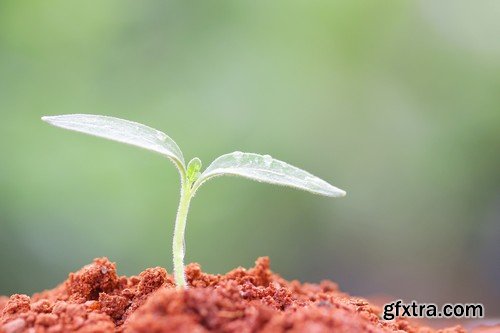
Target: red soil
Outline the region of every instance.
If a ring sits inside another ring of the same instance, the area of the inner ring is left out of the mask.
[[[8,298],[0,296],[0,333],[119,332],[309,332],[434,332],[431,328],[422,327],[403,319],[387,322],[379,319],[380,309],[361,298],[352,297],[338,290],[337,285],[327,280],[319,284],[302,284],[296,281],[287,281],[270,271],[268,258],[259,258],[254,268],[248,269],[238,268],[222,276],[203,273],[197,264],[190,264],[186,270],[187,279],[190,286],[189,290],[175,290],[173,278],[161,267],[147,269],[138,276],[126,277],[117,275],[115,264],[104,258],[100,258],[75,273],[71,273],[66,281],[53,289],[29,296],[16,294]],[[438,332],[465,332],[459,326]]]

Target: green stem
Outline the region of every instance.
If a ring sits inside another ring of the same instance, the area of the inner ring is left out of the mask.
[[[184,249],[185,229],[187,216],[191,199],[191,186],[190,181],[186,180],[182,182],[181,191],[181,195],[174,228],[173,245],[173,253],[174,275],[176,285],[178,289],[183,289],[187,288],[185,276],[184,263],[185,247]]]

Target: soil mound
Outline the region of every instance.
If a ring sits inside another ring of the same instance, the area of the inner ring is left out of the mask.
[[[147,269],[138,276],[126,277],[117,275],[115,265],[106,258],[100,258],[74,273],[70,273],[68,279],[54,289],[35,294],[31,296],[16,294],[9,297],[0,297],[0,333],[6,333],[121,332],[146,332],[150,333],[173,332],[319,332],[435,332],[430,328],[419,326],[404,319],[387,322],[379,318],[381,310],[362,298],[352,297],[340,291],[335,283],[328,281],[317,284],[302,284],[296,281],[287,281],[269,270],[269,258],[258,258],[254,267],[250,269],[238,268],[224,275],[212,275],[203,272],[198,264],[189,264],[185,270],[190,289],[176,291],[172,277],[161,267]],[[438,332],[465,332],[461,327],[452,327]]]

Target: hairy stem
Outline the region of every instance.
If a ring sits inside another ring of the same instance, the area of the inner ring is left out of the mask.
[[[178,289],[183,289],[187,288],[185,276],[184,261],[185,250],[184,246],[185,236],[185,229],[187,216],[191,199],[191,185],[189,181],[182,181],[181,195],[174,228],[173,245],[173,253],[174,275],[176,285]]]

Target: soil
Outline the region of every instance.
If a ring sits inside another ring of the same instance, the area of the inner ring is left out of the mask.
[[[54,289],[35,294],[31,296],[16,294],[9,297],[0,297],[0,333],[119,332],[200,332],[318,332],[434,332],[434,330],[400,318],[393,321],[384,321],[379,318],[381,310],[364,299],[350,296],[340,291],[335,283],[326,281],[316,284],[302,284],[297,281],[287,281],[270,271],[268,257],[258,258],[254,267],[250,269],[238,268],[224,275],[212,275],[203,272],[198,264],[189,264],[185,271],[190,288],[186,290],[177,290],[174,286],[173,278],[161,267],[147,269],[137,276],[127,277],[117,275],[116,266],[106,258],[99,258],[75,273],[70,273],[68,279]],[[437,332],[466,332],[459,326],[441,330]]]

